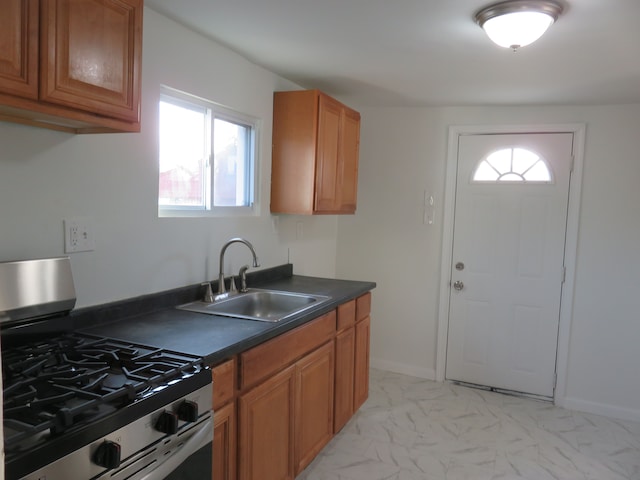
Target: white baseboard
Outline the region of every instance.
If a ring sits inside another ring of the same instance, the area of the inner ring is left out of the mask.
[[[639,422],[640,420],[640,410],[621,407],[606,404],[602,404],[574,398],[568,398],[566,397],[562,399],[556,399],[555,404],[564,408],[613,418]]]
[[[371,367],[381,370],[412,376],[429,380],[436,380],[436,374],[434,369],[421,368],[414,365],[405,364],[373,358],[371,358],[370,363]]]

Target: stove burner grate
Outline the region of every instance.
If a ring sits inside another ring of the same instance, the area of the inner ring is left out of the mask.
[[[77,425],[93,421],[152,394],[156,390],[200,370],[202,358],[141,345],[135,345],[101,337],[73,333],[45,340],[14,347],[3,353],[4,419],[5,447],[9,450],[24,440],[45,434],[58,435]]]

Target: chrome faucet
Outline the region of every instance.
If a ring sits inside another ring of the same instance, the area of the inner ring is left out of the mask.
[[[222,248],[220,252],[219,267],[218,294],[226,293],[223,268],[224,270],[224,255],[226,250],[231,244],[236,243],[242,243],[246,245],[250,250],[253,256],[253,267],[260,267],[258,259],[253,246],[250,242],[242,238],[232,238],[225,243]]]

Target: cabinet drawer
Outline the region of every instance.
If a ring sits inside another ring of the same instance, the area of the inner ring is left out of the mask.
[[[357,304],[356,307],[356,320],[359,321],[365,318],[370,315],[371,309],[371,293],[369,292],[361,296],[356,299]]]
[[[228,402],[233,398],[235,389],[236,365],[236,360],[234,358],[212,368],[213,384],[213,406],[214,410]]]
[[[283,368],[327,341],[334,335],[336,326],[336,314],[335,310],[264,343],[240,355],[240,388],[243,389],[261,380]]]
[[[341,331],[354,325],[356,318],[356,300],[352,300],[337,307],[337,331]]]

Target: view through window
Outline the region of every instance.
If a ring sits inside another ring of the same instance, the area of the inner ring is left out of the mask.
[[[213,212],[232,209],[250,209],[254,204],[256,120],[249,117],[197,98],[191,98],[185,94],[162,93],[159,107],[159,187],[158,202],[160,210]]]
[[[537,154],[527,149],[521,148],[508,148],[493,152],[479,163],[472,177],[473,182],[517,182],[540,183],[550,183],[552,179],[550,170],[545,161]]]

